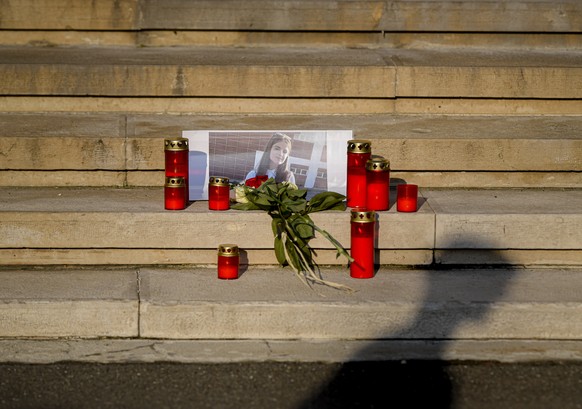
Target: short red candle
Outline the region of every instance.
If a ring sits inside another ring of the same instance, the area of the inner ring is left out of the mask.
[[[189,157],[188,138],[174,138],[172,139],[165,139],[165,177],[184,177],[186,188],[186,202],[188,202],[188,187]]]
[[[228,210],[230,207],[229,179],[226,177],[216,176],[212,176],[209,180],[208,191],[208,195],[209,199],[208,204],[210,210]]]
[[[186,187],[185,183],[184,178],[180,177],[167,177],[166,180],[164,189],[165,203],[165,209],[170,210],[180,210],[185,209],[186,205]]]
[[[347,206],[354,208],[366,208],[366,164],[371,156],[371,142],[366,140],[353,140],[348,141],[347,158]]]
[[[351,210],[351,256],[354,260],[350,263],[350,273],[351,277],[365,279],[374,277],[375,231],[375,219],[376,215],[374,211],[363,211]]]
[[[416,212],[418,203],[418,186],[414,184],[399,184],[397,187],[397,212]]]
[[[231,244],[221,244],[218,248],[218,278],[228,280],[237,279],[239,275],[239,263],[240,259],[238,246]]]
[[[367,161],[366,166],[367,189],[366,204],[366,209],[369,210],[382,211],[390,209],[389,208],[390,176],[389,167],[389,161],[381,157],[376,157]]]

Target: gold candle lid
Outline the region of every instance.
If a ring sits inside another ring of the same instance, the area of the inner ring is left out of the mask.
[[[225,256],[230,257],[239,255],[239,249],[237,245],[233,244],[220,244],[218,247],[218,255],[221,256]]]
[[[165,187],[174,187],[176,188],[185,187],[185,178],[183,177],[166,177],[165,182]]]
[[[389,171],[390,169],[390,162],[386,159],[380,156],[378,156],[368,160],[366,163],[366,170],[373,171]]]
[[[348,152],[351,153],[360,153],[358,154],[366,153],[370,153],[371,151],[371,142],[368,140],[350,140],[346,143],[348,143]]]
[[[229,186],[229,179],[228,177],[220,176],[211,176],[209,179],[209,185],[212,186]]]
[[[186,138],[169,138],[164,141],[166,151],[181,151],[188,150],[188,139]]]
[[[375,211],[356,210],[352,210],[351,213],[351,222],[358,223],[370,223],[375,222]]]

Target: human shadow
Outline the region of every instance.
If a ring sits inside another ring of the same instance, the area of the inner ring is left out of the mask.
[[[324,385],[315,396],[303,403],[300,409],[325,408],[407,408],[422,407],[434,409],[453,407],[455,395],[455,384],[449,370],[450,364],[447,360],[446,352],[456,339],[469,339],[482,337],[484,325],[491,325],[488,315],[493,304],[501,300],[515,272],[505,266],[497,268],[478,269],[471,267],[434,263],[431,267],[422,271],[426,283],[424,296],[413,319],[398,330],[385,332],[352,356],[348,361],[341,364],[332,380]],[[469,243],[467,248],[495,248],[485,240],[475,237],[455,237],[452,245],[443,244],[442,249],[448,249],[459,243]],[[458,260],[460,249],[436,251],[437,261]],[[407,351],[404,355],[412,358],[402,358],[402,347]],[[496,254],[497,263],[503,264],[503,260]],[[390,271],[380,271],[379,274],[390,274]],[[395,348],[385,346],[394,343]]]

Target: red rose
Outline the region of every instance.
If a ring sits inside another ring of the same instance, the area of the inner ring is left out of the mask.
[[[256,188],[257,188],[264,182],[268,180],[268,176],[266,175],[262,175],[264,176],[259,176],[252,178],[250,178],[245,181],[245,185],[249,187]]]

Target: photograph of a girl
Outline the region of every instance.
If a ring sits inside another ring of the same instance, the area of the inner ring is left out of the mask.
[[[308,189],[308,195],[324,191],[333,191],[345,195],[347,158],[346,151],[347,141],[352,139],[352,131],[346,130],[227,130],[201,130],[183,131],[183,136],[189,138],[190,158],[190,183],[189,190],[192,200],[208,200],[208,181],[210,176],[226,176],[232,184],[242,184],[254,177],[275,179],[277,183],[290,182],[302,189]]]
[[[259,176],[267,175],[270,178],[274,178],[276,182],[289,182],[295,184],[295,176],[291,171],[289,165],[289,157],[292,147],[292,140],[288,135],[281,133],[275,133],[271,138],[267,144],[257,167],[253,169],[246,175],[245,180]]]

